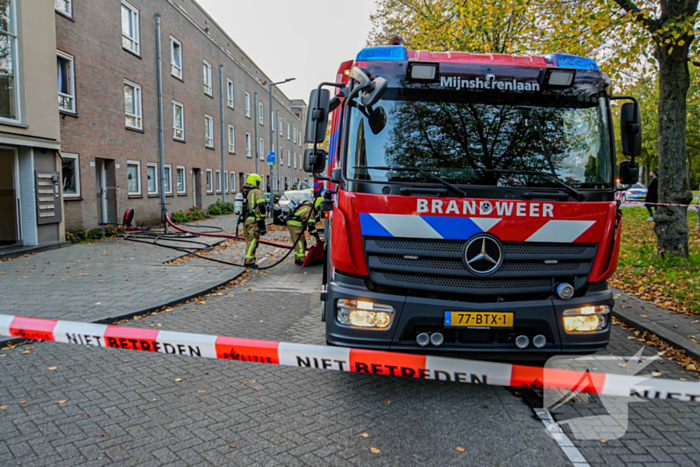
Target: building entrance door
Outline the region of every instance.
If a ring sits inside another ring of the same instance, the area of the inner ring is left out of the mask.
[[[19,245],[22,243],[21,238],[21,233],[19,220],[20,216],[20,207],[18,175],[17,168],[18,165],[17,154],[14,149],[0,148],[0,248]]]
[[[115,169],[113,160],[100,159],[96,159],[96,198],[98,207],[99,219],[99,223],[104,224],[116,223],[116,206]]]
[[[202,202],[201,181],[201,170],[197,168],[192,168],[193,178],[193,205],[199,207],[201,210],[202,206]]]

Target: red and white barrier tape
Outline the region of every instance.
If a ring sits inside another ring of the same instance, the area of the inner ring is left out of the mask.
[[[683,207],[697,207],[700,205],[697,203],[687,204],[681,204],[659,203],[652,203],[636,201],[632,201],[618,200],[620,201],[624,204],[634,204],[645,205],[660,206]]]
[[[248,339],[66,321],[0,315],[0,336],[15,337],[97,347],[117,348],[168,354],[284,365],[288,366],[418,378],[432,380],[585,392],[614,396],[638,395],[642,397],[691,401],[700,400],[700,383],[636,376],[597,373],[460,359],[360,349],[311,345]]]

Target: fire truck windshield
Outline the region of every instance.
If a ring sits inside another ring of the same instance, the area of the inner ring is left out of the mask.
[[[357,99],[348,103],[348,111],[346,176],[353,180],[387,182],[434,183],[424,172],[428,171],[453,184],[464,185],[557,187],[556,178],[573,187],[589,189],[607,189],[612,186],[613,176],[610,123],[606,98],[600,97],[548,95],[526,96],[522,93],[491,95],[429,90],[407,90],[403,88],[390,88],[381,101],[368,110]],[[422,171],[386,170],[386,167],[417,167]],[[545,172],[552,177],[537,176],[534,172]]]

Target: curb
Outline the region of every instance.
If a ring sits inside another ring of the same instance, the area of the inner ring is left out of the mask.
[[[199,296],[210,292],[238,278],[246,272],[245,268],[240,268],[240,270],[231,277],[208,287],[197,292],[186,295],[167,302],[119,315],[106,317],[91,321],[89,323],[102,324],[110,324],[123,319],[129,319],[134,316],[152,312],[166,306],[175,306]],[[20,343],[29,341],[26,339],[21,339],[12,338],[8,339],[0,339],[0,346],[7,346],[8,344],[17,345]]]
[[[614,309],[612,315],[622,321],[640,331],[646,331],[655,335],[662,340],[678,349],[684,350],[688,356],[700,361],[700,345],[695,343],[676,333],[664,327],[654,323],[646,319],[641,318],[635,314],[621,309]]]

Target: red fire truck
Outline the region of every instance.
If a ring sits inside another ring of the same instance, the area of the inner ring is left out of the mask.
[[[617,268],[622,218],[615,196],[616,158],[610,103],[615,99],[632,100],[621,107],[623,153],[632,159],[621,163],[618,175],[627,184],[637,179],[641,134],[638,104],[632,97],[614,97],[610,80],[591,59],[558,53],[537,56],[411,51],[402,45],[364,48],[353,61],[342,63],[336,82],[322,84],[311,93],[306,138],[315,147],[305,150],[304,168],[324,182],[327,215],[324,287],[321,297],[329,345],[408,351],[511,353],[585,353],[603,350],[609,341],[613,296],[607,282]],[[330,118],[332,127],[328,153],[320,148]]]

